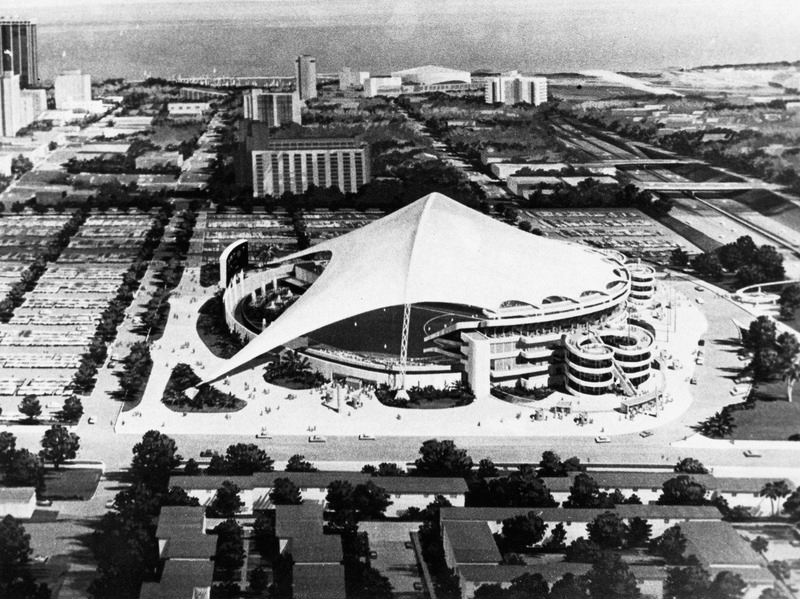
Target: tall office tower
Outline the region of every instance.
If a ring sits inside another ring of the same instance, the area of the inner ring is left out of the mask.
[[[353,139],[342,139],[328,138],[322,139],[305,138],[301,139],[273,139],[266,142],[265,146],[252,152],[252,180],[254,198],[269,195],[276,197],[286,192],[302,193],[312,184],[318,187],[337,187],[344,193],[351,193],[370,181],[368,145]]]
[[[285,124],[292,123],[301,124],[301,112],[300,99],[297,92],[268,92],[258,89],[252,89],[243,94],[244,119],[266,123],[270,127],[278,127]]]
[[[47,97],[45,89],[23,89],[21,92],[21,97],[22,115],[20,124],[23,128],[33,122],[39,115],[47,110]]]
[[[20,85],[24,88],[38,86],[39,80],[38,75],[37,27],[34,21],[4,17],[0,17],[0,51],[3,59],[1,71],[9,70],[20,76]]]
[[[56,108],[60,109],[69,108],[76,104],[82,104],[91,101],[91,78],[89,74],[84,74],[79,70],[74,70],[70,71],[65,71],[55,78],[54,83]]]
[[[485,85],[485,102],[489,104],[500,103],[511,105],[521,103],[533,104],[537,106],[547,101],[547,79],[543,77],[528,77],[515,74],[507,74],[487,79]]]
[[[0,136],[13,137],[22,126],[21,122],[22,118],[22,103],[20,85],[20,76],[9,71],[2,73],[0,80]]]
[[[309,55],[301,55],[296,60],[296,69],[295,73],[296,81],[296,88],[302,101],[317,97],[316,78],[316,59]]]

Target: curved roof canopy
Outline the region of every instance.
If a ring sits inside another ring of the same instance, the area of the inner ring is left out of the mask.
[[[277,347],[319,328],[370,311],[390,306],[428,302],[457,304],[495,311],[512,303],[527,304],[537,308],[558,299],[576,304],[587,291],[604,294],[616,282],[625,280],[620,264],[589,248],[537,236],[497,221],[438,193],[432,193],[394,213],[352,232],[284,257],[281,261],[295,260],[325,251],[332,252],[329,264],[313,285],[278,318],[236,355],[210,376],[209,380],[216,380]]]

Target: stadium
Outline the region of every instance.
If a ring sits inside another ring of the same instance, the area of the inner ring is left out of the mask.
[[[354,378],[367,383],[385,383],[398,388],[432,385],[440,388],[458,381],[468,382],[477,397],[489,394],[493,386],[554,387],[583,398],[615,393],[633,398],[644,393],[653,370],[653,329],[634,316],[653,297],[653,277],[639,265],[626,265],[623,255],[534,235],[486,216],[435,192],[396,212],[352,232],[289,255],[260,270],[248,269],[245,241],[231,245],[220,257],[226,319],[230,328],[249,343],[208,378],[207,383],[261,365],[285,347],[302,353],[317,371],[331,378]]]

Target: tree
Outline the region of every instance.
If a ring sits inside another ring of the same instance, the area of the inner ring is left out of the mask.
[[[573,456],[563,462],[557,453],[548,450],[542,453],[542,457],[539,463],[539,469],[536,476],[543,477],[563,477],[567,476],[569,472],[578,472],[584,469],[580,462],[579,458]]]
[[[695,599],[705,597],[710,583],[709,578],[709,573],[699,565],[692,565],[685,567],[667,569],[667,576],[664,583],[664,599]]]
[[[34,486],[40,489],[43,485],[44,475],[44,471],[41,459],[25,449],[15,450],[6,468],[4,482],[6,486]]]
[[[182,487],[176,486],[171,486],[162,501],[162,506],[180,506],[195,507],[200,505],[198,498],[189,495]]]
[[[763,590],[759,596],[759,599],[789,599],[782,592],[773,587],[768,587]]]
[[[295,454],[289,458],[285,471],[288,472],[315,472],[318,470],[313,465],[313,464],[305,460],[303,455]]]
[[[790,489],[785,479],[772,482],[766,483],[759,493],[760,497],[765,497],[769,499],[771,504],[773,517],[776,513],[776,501],[778,506],[780,505],[780,500],[790,494]]]
[[[662,486],[662,493],[657,502],[660,505],[703,505],[705,501],[706,487],[689,476],[683,474],[671,479],[665,481]]]
[[[579,537],[572,542],[567,548],[565,554],[565,560],[570,562],[593,563],[598,559],[601,553],[601,549],[594,543],[588,540],[583,537]]]
[[[12,158],[12,164],[11,168],[12,174],[18,177],[32,170],[33,168],[33,164],[31,160],[21,154],[16,157]]]
[[[152,430],[144,434],[142,440],[133,447],[133,458],[131,464],[131,471],[136,481],[140,482],[157,491],[166,491],[171,473],[180,465],[182,458],[177,452],[177,445],[171,437]]]
[[[764,537],[759,535],[752,539],[750,543],[752,549],[763,556],[767,550],[769,545],[769,541]]]
[[[689,263],[689,257],[688,253],[684,250],[679,247],[673,250],[670,255],[670,264],[675,267],[680,268],[686,267]]]
[[[691,261],[691,265],[701,276],[705,276],[715,280],[720,280],[723,276],[723,267],[718,257],[713,253],[706,252],[695,256]]]
[[[186,476],[195,476],[200,474],[200,469],[199,465],[195,459],[191,458],[186,461],[184,465],[183,474]]]
[[[501,538],[504,552],[522,552],[539,542],[543,539],[548,526],[537,513],[532,511],[525,515],[519,515],[503,520]]]
[[[742,345],[748,351],[755,352],[760,349],[772,347],[775,345],[777,338],[777,328],[775,322],[767,316],[760,316],[752,321],[746,331],[742,331]]]
[[[354,511],[359,519],[370,518],[382,518],[388,506],[392,504],[385,490],[370,480],[365,483],[359,484],[354,487],[351,500]]]
[[[589,596],[593,599],[605,599],[609,597],[616,599],[638,599],[641,595],[635,577],[619,554],[603,552],[594,563],[586,575],[588,583]]]
[[[573,574],[568,572],[561,577],[558,581],[554,582],[550,591],[550,599],[586,599],[587,593],[586,582],[583,577],[577,577]]]
[[[391,584],[388,579],[373,568],[356,560],[346,571],[346,594],[348,598],[357,599],[391,599],[393,595],[393,589]]]
[[[69,432],[68,429],[61,425],[53,425],[50,429],[45,432],[41,441],[42,449],[40,455],[43,460],[52,462],[57,471],[60,465],[67,460],[74,459],[80,446],[80,440],[77,434]]]
[[[208,507],[208,512],[211,517],[224,518],[231,518],[244,507],[244,502],[242,502],[239,494],[241,489],[231,481],[224,481],[212,500]]]
[[[250,589],[254,592],[260,594],[264,592],[268,588],[271,577],[267,568],[263,565],[257,567],[249,573],[249,577]]]
[[[255,544],[256,548],[265,559],[272,559],[279,551],[278,540],[275,534],[275,521],[274,514],[265,514],[258,515],[253,525],[253,531]]]
[[[15,435],[9,432],[0,432],[0,472],[6,468],[13,457],[16,450],[16,439]]]
[[[272,472],[274,461],[264,451],[254,444],[237,443],[228,447],[224,460],[212,461],[208,469],[208,474],[227,474],[245,476],[249,476],[257,472]]]
[[[381,462],[376,469],[375,469],[370,473],[374,476],[381,477],[390,477],[405,476],[408,474],[395,463]]]
[[[791,283],[782,289],[779,300],[781,318],[788,319],[792,317],[794,313],[800,306],[800,286],[796,283]]]
[[[224,580],[233,580],[244,563],[246,555],[244,548],[242,529],[234,519],[228,519],[215,527],[214,531],[218,536],[217,549],[214,560],[215,566],[215,575]]]
[[[509,590],[512,597],[523,597],[526,599],[547,599],[549,596],[549,586],[541,573],[531,573],[527,572],[516,578],[512,579]]]
[[[570,495],[562,507],[571,508],[613,508],[613,502],[606,493],[600,492],[596,481],[588,474],[582,472],[576,475],[570,488]]]
[[[800,362],[793,362],[783,371],[783,378],[787,385],[787,402],[793,402],[793,388],[795,383],[800,377]]]
[[[662,535],[651,540],[649,544],[649,551],[654,554],[662,557],[669,564],[681,564],[683,561],[683,556],[687,542],[678,525],[671,527],[664,531]]]
[[[497,468],[491,459],[485,458],[480,460],[478,467],[477,474],[481,478],[489,478],[497,476],[499,472]],[[527,220],[522,222],[528,222]]]
[[[19,574],[20,570],[26,566],[30,555],[32,551],[30,547],[30,535],[26,533],[24,526],[17,519],[7,514],[0,522],[0,581],[9,582]]]
[[[626,541],[626,545],[629,547],[637,547],[646,545],[650,538],[652,533],[652,525],[646,520],[638,516],[636,516],[629,521],[628,526],[628,531]]]
[[[797,489],[790,494],[783,503],[782,511],[788,516],[790,520],[795,521],[800,520],[800,489]]]
[[[736,426],[732,416],[728,410],[723,409],[700,423],[694,427],[696,431],[705,436],[712,438],[723,438],[731,435]]]
[[[700,461],[694,458],[688,457],[690,458],[685,458],[679,461],[674,468],[674,472],[678,473],[693,474],[708,474],[708,471]]]
[[[473,461],[464,449],[458,449],[452,440],[443,440],[431,439],[424,442],[419,451],[422,456],[415,461],[415,475],[421,476],[444,477],[463,477],[469,474],[473,466]]]
[[[747,585],[743,580],[740,575],[732,573],[728,571],[723,571],[718,573],[709,586],[706,596],[709,599],[739,599],[744,596]]]
[[[276,478],[273,484],[273,487],[269,494],[269,498],[274,505],[282,505],[301,504],[303,500],[299,489],[289,478]]]
[[[326,501],[330,510],[339,513],[353,510],[353,488],[352,484],[346,481],[336,480],[329,483],[327,488]]]
[[[590,541],[596,544],[602,549],[615,549],[622,546],[628,534],[629,529],[627,524],[613,512],[604,512],[596,517],[587,526],[587,531]]]
[[[72,395],[66,399],[59,415],[60,420],[67,422],[77,422],[83,414],[84,410],[80,398],[74,395]]]
[[[562,551],[565,549],[566,531],[564,524],[561,522],[557,522],[553,528],[549,537],[543,542],[542,547],[548,550],[557,551]]]
[[[39,400],[33,395],[27,395],[22,400],[18,407],[19,411],[27,417],[31,421],[36,421],[41,414],[42,410]]]

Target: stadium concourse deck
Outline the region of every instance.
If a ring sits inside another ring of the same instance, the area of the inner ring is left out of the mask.
[[[200,339],[195,328],[198,310],[215,290],[201,288],[198,283],[199,268],[187,268],[180,287],[171,301],[171,315],[164,335],[152,348],[154,367],[142,401],[133,411],[123,412],[116,423],[115,432],[125,434],[139,434],[154,429],[170,434],[205,434],[210,435],[257,434],[264,430],[271,436],[356,436],[366,434],[378,436],[413,437],[429,435],[504,437],[551,436],[592,436],[631,433],[660,426],[680,417],[692,403],[689,383],[698,341],[707,327],[706,319],[692,300],[678,293],[673,293],[672,329],[667,338],[668,318],[649,319],[660,332],[658,347],[684,367],[666,370],[667,392],[671,397],[657,417],[641,415],[629,421],[615,409],[619,404],[619,398],[599,398],[605,410],[584,400],[556,393],[531,407],[505,402],[490,395],[479,397],[469,406],[440,410],[418,410],[385,407],[370,395],[359,410],[345,406],[339,413],[324,405],[320,391],[292,391],[263,382],[263,368],[257,367],[228,377],[227,382],[217,382],[214,386],[248,401],[246,408],[234,413],[183,413],[170,410],[160,400],[173,367],[179,362],[188,362],[201,377],[223,365],[224,360],[213,356]],[[591,422],[579,427],[570,416],[559,420],[550,413],[548,421],[532,421],[535,408],[547,408],[562,399],[572,401],[574,411],[590,411]]]

